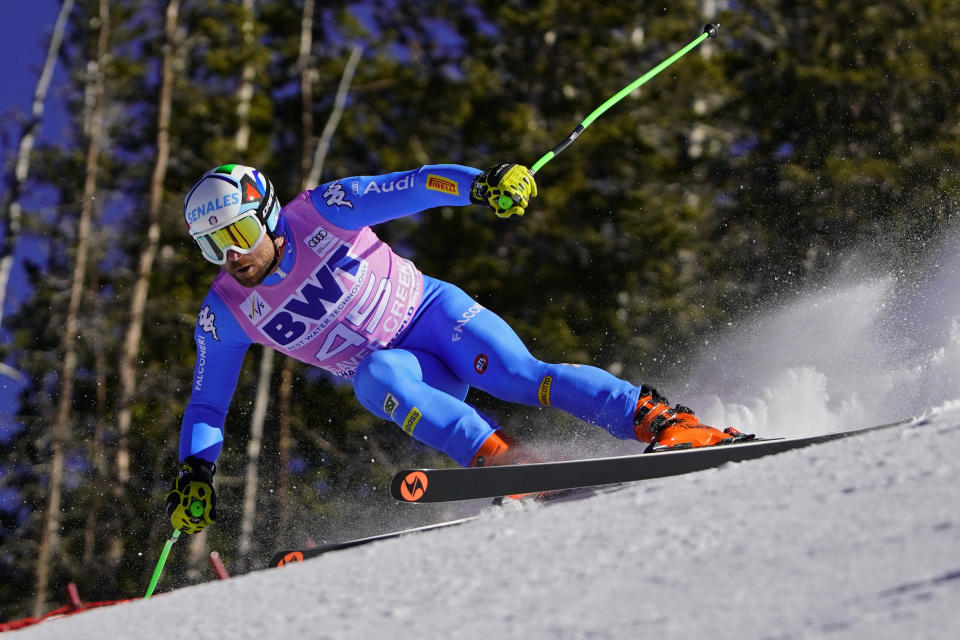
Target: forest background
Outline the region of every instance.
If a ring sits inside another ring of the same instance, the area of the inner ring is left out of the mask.
[[[0,620],[46,611],[68,581],[78,582],[87,600],[140,595],[170,527],[161,506],[176,469],[178,432],[196,356],[192,336],[199,304],[217,270],[200,257],[182,227],[182,196],[201,173],[219,163],[240,162],[262,168],[287,202],[302,189],[339,177],[378,174],[449,161],[484,168],[503,161],[532,164],[599,104],[697,36],[707,21],[721,23],[720,33],[612,109],[537,175],[540,193],[522,219],[500,220],[482,207],[442,208],[380,226],[376,232],[429,274],[454,282],[507,320],[540,359],[597,365],[637,382],[679,377],[696,340],[823,279],[851,247],[871,244],[875,263],[906,271],[952,220],[960,160],[960,5],[946,0],[811,2],[708,0],[611,4],[572,0],[317,2],[313,0],[63,0],[58,24],[49,26],[49,63],[65,81],[48,88],[39,65],[33,109],[3,111],[0,292],[27,283],[1,316],[0,389],[5,410],[0,421]],[[167,575],[173,587],[203,579],[205,551],[217,548],[234,574],[256,568],[279,547],[341,537],[398,517],[385,488],[394,469],[450,463],[362,409],[348,386],[256,345],[249,351],[226,426],[228,442],[218,464],[219,522],[172,556]],[[518,436],[576,440],[591,430],[557,413],[506,405],[473,391],[469,399]],[[48,99],[65,104],[67,119],[55,136],[38,137]],[[436,513],[425,508],[412,517],[427,521]]]

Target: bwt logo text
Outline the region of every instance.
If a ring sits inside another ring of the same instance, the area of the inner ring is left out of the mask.
[[[306,333],[309,325],[313,325],[323,319],[344,294],[344,289],[334,276],[335,271],[339,271],[356,277],[361,264],[359,260],[349,255],[347,245],[341,245],[333,254],[300,289],[295,296],[287,300],[279,311],[272,316],[260,329],[276,343],[285,346],[289,345]]]

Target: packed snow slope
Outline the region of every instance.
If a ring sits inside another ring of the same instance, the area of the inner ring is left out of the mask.
[[[960,637],[960,299],[960,260],[953,237],[944,256],[931,255],[927,267],[876,274],[852,261],[835,282],[794,299],[712,339],[663,392],[698,409],[707,422],[738,425],[768,436],[797,436],[884,423],[923,414],[912,424],[690,475],[635,483],[618,491],[573,502],[488,507],[478,519],[456,527],[417,534],[332,553],[299,564],[160,594],[153,599],[91,611],[16,632],[18,638],[168,638],[210,639],[534,638],[891,639],[954,639]],[[597,453],[610,453],[625,445],[598,444]]]
[[[956,638],[960,625],[960,403],[934,411],[924,424],[887,430],[691,475],[638,483],[619,491],[573,502],[491,508],[478,519],[457,527],[403,537],[326,555],[298,564],[159,595],[152,599],[88,612],[17,632],[17,637],[98,640],[107,637],[222,639],[409,638],[823,638]]]

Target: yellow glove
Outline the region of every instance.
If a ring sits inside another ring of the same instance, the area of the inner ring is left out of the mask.
[[[174,528],[189,534],[197,533],[216,520],[216,495],[212,485],[215,464],[191,456],[183,461],[171,490],[166,497],[166,511]]]
[[[492,208],[497,216],[505,218],[515,215],[523,215],[530,199],[537,195],[537,187],[532,173],[526,166],[504,163],[491,168],[476,176],[471,187],[470,198],[476,204],[485,204]]]

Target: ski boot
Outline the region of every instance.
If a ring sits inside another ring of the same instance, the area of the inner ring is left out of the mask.
[[[498,429],[491,434],[483,443],[470,463],[470,467],[497,466],[543,462],[538,457],[518,445],[518,442]]]
[[[670,409],[668,400],[651,387],[642,386],[634,419],[634,431],[638,440],[650,444],[645,451],[650,452],[728,444],[749,440],[756,436],[749,434],[744,434],[732,427],[722,431],[699,422],[692,410],[679,404]]]
[[[541,458],[522,446],[518,446],[518,442],[498,429],[491,434],[483,443],[471,462],[470,467],[500,466],[537,463],[543,461]],[[548,500],[561,492],[552,491],[509,495],[508,497],[515,500],[532,499],[536,501]],[[492,503],[498,506],[502,505],[502,498],[498,498]]]

